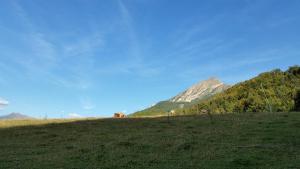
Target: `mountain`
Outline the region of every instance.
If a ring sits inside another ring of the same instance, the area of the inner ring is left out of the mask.
[[[147,116],[164,115],[169,111],[175,109],[182,108],[193,105],[194,103],[198,103],[199,101],[207,99],[214,95],[218,93],[220,93],[229,88],[230,86],[225,84],[216,78],[210,78],[207,80],[205,80],[198,83],[192,86],[191,87],[168,100],[160,102],[151,107],[141,111],[136,112],[130,116]]]
[[[34,119],[32,117],[24,115],[20,113],[12,113],[7,115],[1,116],[0,115],[0,120],[18,120],[21,119],[19,120],[24,119]]]
[[[281,71],[279,68],[269,72],[262,73],[256,77],[246,81],[237,84],[233,86],[224,92],[215,95],[204,101],[198,102],[183,109],[177,109],[175,114],[197,114],[201,112],[207,111],[211,113],[226,113],[263,112],[285,112],[299,110],[300,104],[300,66],[294,66],[285,71]]]
[[[173,102],[191,102],[197,99],[200,100],[221,92],[225,90],[231,86],[227,85],[226,85],[222,82],[216,78],[210,78],[210,79],[203,81],[200,82],[194,85],[185,91],[179,94],[173,98],[168,101]]]

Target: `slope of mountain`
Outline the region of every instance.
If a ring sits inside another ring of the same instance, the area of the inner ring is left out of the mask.
[[[194,85],[183,92],[168,100],[160,102],[151,107],[141,111],[139,111],[131,115],[132,116],[149,116],[162,115],[166,115],[167,112],[174,109],[183,108],[187,106],[190,106],[194,104],[199,102],[199,101],[207,99],[214,95],[218,93],[220,93],[229,88],[230,86],[223,83],[219,80],[215,78],[210,78],[210,79],[202,81]]]
[[[7,120],[14,119],[12,120],[23,119],[34,119],[32,117],[28,116],[18,113],[12,113],[7,115],[1,116],[0,115],[0,120]]]
[[[258,76],[254,78],[241,83],[237,84],[233,86],[229,89],[222,93],[214,95],[214,96],[206,100],[190,106],[183,109],[177,109],[176,114],[195,114],[203,111],[204,110],[208,111],[212,113],[221,113],[236,112],[240,113],[245,112],[284,112],[296,110],[298,107],[299,101],[298,94],[300,90],[300,66],[295,66],[290,68],[286,71],[282,71],[278,69],[269,72],[263,73]]]

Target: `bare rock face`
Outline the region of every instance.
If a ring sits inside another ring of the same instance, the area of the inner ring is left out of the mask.
[[[191,102],[194,100],[198,99],[202,99],[213,95],[221,92],[225,90],[231,86],[225,84],[216,78],[210,78],[210,79],[202,81],[194,85],[185,91],[170,99],[169,101],[172,102]]]

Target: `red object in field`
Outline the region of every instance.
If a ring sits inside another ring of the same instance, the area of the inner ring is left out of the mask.
[[[126,117],[124,113],[120,112],[116,113],[114,113],[114,118],[125,118]]]

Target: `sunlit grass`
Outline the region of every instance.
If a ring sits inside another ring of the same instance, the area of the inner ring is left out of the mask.
[[[31,126],[42,125],[49,124],[62,123],[66,123],[80,121],[95,120],[95,118],[75,118],[73,119],[28,119],[22,120],[24,119],[16,120],[0,120],[0,128],[5,128],[25,126]]]

